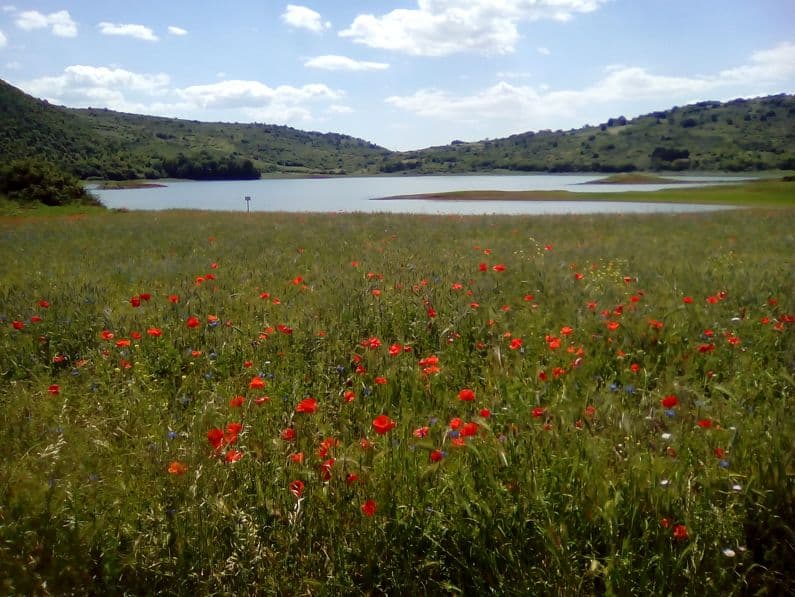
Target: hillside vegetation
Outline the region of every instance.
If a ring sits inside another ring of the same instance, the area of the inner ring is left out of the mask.
[[[472,142],[454,141],[449,145],[408,152],[393,152],[361,139],[334,133],[305,132],[289,127],[264,124],[212,123],[120,113],[105,109],[73,109],[50,105],[0,81],[0,156],[3,161],[33,157],[46,160],[83,179],[94,178],[116,180],[170,177],[200,179],[245,179],[267,174],[300,175],[354,175],[388,173],[455,173],[499,171],[540,172],[714,171],[795,170],[795,96],[785,94],[754,99],[738,99],[727,103],[703,102],[629,119],[619,116],[599,125],[570,130],[528,132],[500,139]]]

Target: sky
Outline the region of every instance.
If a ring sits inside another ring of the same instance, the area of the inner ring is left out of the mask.
[[[688,103],[795,92],[795,0],[310,0],[291,3],[268,0],[86,0],[74,2],[22,0],[13,4],[0,2],[0,78],[36,97],[71,107],[102,107],[127,112],[210,121],[282,124],[305,130],[345,133],[394,150],[409,150],[461,141],[492,139],[528,131],[569,129],[598,124],[622,115],[627,118]]]

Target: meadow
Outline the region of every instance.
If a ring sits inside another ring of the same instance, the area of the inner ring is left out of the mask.
[[[0,592],[7,594],[200,594],[367,595],[782,594],[795,592],[795,522],[793,396],[795,392],[795,209],[758,208],[693,215],[483,217],[176,212],[98,213],[0,219],[0,430],[4,441],[0,472]]]

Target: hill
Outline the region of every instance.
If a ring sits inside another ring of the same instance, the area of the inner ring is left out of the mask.
[[[219,178],[256,178],[260,172],[305,175],[330,175],[375,173],[388,150],[363,140],[340,134],[301,131],[290,127],[263,124],[211,123],[122,113],[104,109],[73,109],[56,106],[34,98],[0,80],[0,155],[4,161],[22,158],[37,157],[51,161],[82,178],[103,178],[112,180],[171,177],[204,179]]]
[[[599,125],[564,131],[545,130],[514,135],[506,138],[469,143],[454,141],[449,145],[404,153],[392,159],[385,167],[399,171],[412,170],[418,173],[443,172],[464,172],[490,170],[564,172],[623,172],[639,170],[664,171],[745,171],[778,169],[795,170],[795,96],[783,94],[753,99],[738,99],[724,103],[704,102],[651,113],[631,119],[619,116]]]
[[[779,95],[726,102],[703,102],[656,112],[629,119],[619,116],[599,125],[564,131],[527,132],[500,139],[472,142],[454,141],[449,145],[396,153],[361,139],[334,133],[307,132],[284,126],[262,124],[212,123],[121,113],[105,109],[72,109],[51,105],[0,81],[0,155],[4,161],[32,156],[48,160],[82,178],[101,178],[113,180],[172,177],[201,179],[255,178],[264,173],[308,176],[392,173],[430,174],[437,173],[503,172],[747,171],[795,168],[795,95]]]

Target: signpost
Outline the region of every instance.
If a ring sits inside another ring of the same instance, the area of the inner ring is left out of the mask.
[[[247,195],[243,198],[246,202],[247,209],[247,213],[251,212],[250,211],[250,205],[251,197]]]

